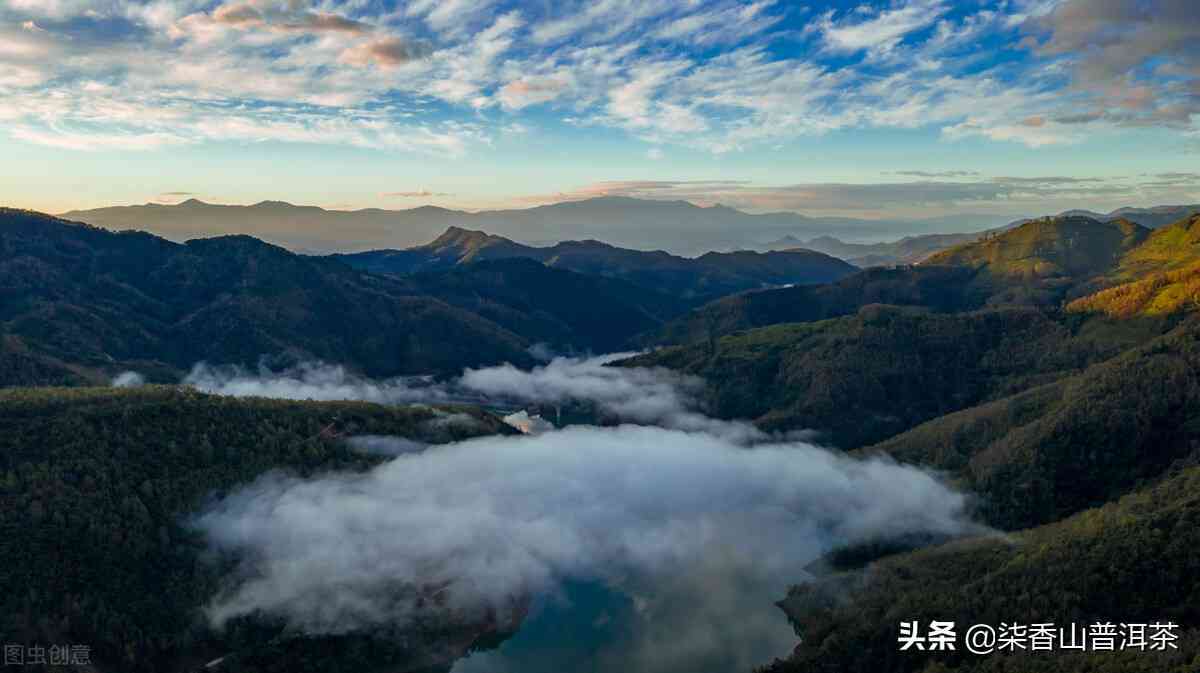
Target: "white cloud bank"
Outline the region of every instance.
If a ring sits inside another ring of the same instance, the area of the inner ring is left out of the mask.
[[[696,670],[697,661],[718,661],[746,669],[784,651],[793,636],[771,606],[790,582],[802,581],[807,563],[841,544],[909,534],[958,535],[981,531],[968,517],[968,499],[923,470],[879,458],[858,460],[792,439],[765,435],[749,424],[706,418],[696,400],[700,382],[663,370],[607,367],[608,358],[559,359],[525,372],[506,365],[467,371],[457,380],[415,388],[401,381],[371,382],[334,367],[310,365],[276,375],[198,368],[188,380],[206,389],[227,394],[407,402],[416,399],[451,400],[468,394],[500,403],[586,402],[624,424],[608,427],[578,426],[515,437],[485,437],[432,448],[387,436],[350,439],[357,449],[395,458],[367,473],[326,475],[308,480],[273,474],[234,493],[196,516],[193,522],[217,548],[240,559],[234,578],[206,609],[215,625],[240,616],[267,615],[306,633],[341,633],[432,618],[471,619],[494,613],[502,619],[527,598],[554,596],[569,583],[601,583],[641,604],[638,641],[610,650],[621,662],[615,670]],[[717,624],[737,622],[739,647],[704,636]],[[514,665],[492,657],[473,658],[466,670]],[[757,587],[754,592],[732,598],[721,586]]]
[[[766,444],[749,449],[715,435],[629,425],[610,428],[576,427],[537,436],[481,438],[402,456],[365,474],[342,474],[307,480],[270,475],[213,506],[194,522],[218,548],[241,555],[240,579],[212,602],[207,611],[217,625],[237,616],[265,612],[307,633],[336,633],[406,622],[420,612],[419,601],[435,592],[449,614],[470,617],[488,609],[503,610],[519,597],[549,593],[566,580],[648,583],[704,565],[707,560],[728,555],[763,574],[786,573],[794,579],[806,563],[838,544],[907,533],[960,534],[974,529],[966,517],[967,500],[922,471],[880,459],[856,460],[801,443]]]

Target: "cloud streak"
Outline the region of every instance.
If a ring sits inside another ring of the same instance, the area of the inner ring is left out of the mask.
[[[423,379],[415,378],[374,381],[353,374],[341,366],[318,363],[303,363],[282,371],[275,371],[262,367],[255,371],[236,366],[212,366],[205,363],[197,363],[183,380],[183,384],[211,394],[236,397],[258,397],[320,401],[353,400],[385,404],[431,403],[450,400],[445,390]]]
[[[986,176],[978,172],[963,170],[935,171],[908,170],[894,172],[896,176],[919,179],[887,182],[818,183],[767,185],[735,180],[709,181],[632,180],[593,183],[572,191],[522,197],[524,202],[542,204],[610,196],[687,201],[701,206],[724,205],[752,212],[792,211],[808,214],[843,214],[900,219],[953,211],[1054,212],[1084,203],[1157,202],[1190,202],[1200,198],[1195,180],[1186,179],[1186,173],[1172,180],[1148,180],[1134,176],[1107,178],[1056,175],[1008,176]]]

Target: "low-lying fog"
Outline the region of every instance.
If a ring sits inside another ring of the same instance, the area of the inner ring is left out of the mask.
[[[492,610],[503,614],[525,597],[534,603],[523,630],[501,647],[460,661],[455,671],[744,671],[788,653],[797,639],[774,602],[805,575],[804,566],[839,544],[913,532],[956,535],[979,530],[966,517],[966,499],[923,470],[882,459],[854,459],[790,437],[768,436],[747,423],[705,417],[697,400],[700,383],[665,371],[604,366],[610,358],[558,359],[527,372],[506,366],[467,371],[455,381],[368,381],[335,367],[314,364],[280,373],[197,367],[186,382],[211,393],[318,399],[358,399],[389,403],[436,402],[470,396],[509,403],[590,403],[621,424],[553,429],[543,421],[534,435],[486,437],[427,449],[406,439],[375,437],[351,439],[366,449],[393,457],[370,472],[303,479],[271,474],[216,503],[194,519],[213,545],[243,559],[234,580],[209,605],[208,614],[217,626],[234,616],[262,612],[309,633],[339,633],[410,621],[434,601],[443,611],[469,618]]]

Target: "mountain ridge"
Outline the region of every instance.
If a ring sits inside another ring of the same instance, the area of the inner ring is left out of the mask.
[[[331,259],[304,257],[246,235],[225,236],[179,244],[141,232],[114,232],[27,211],[0,210],[0,332],[3,336],[0,371],[55,371],[52,381],[104,380],[120,367],[152,365],[151,371],[183,371],[199,360],[254,365],[264,356],[337,361],[378,376],[457,370],[467,363],[528,362],[527,340],[477,315],[415,292],[399,282],[358,272]],[[385,334],[403,335],[403,339],[381,339]]]
[[[453,228],[415,254],[428,255],[428,267],[397,277],[356,269],[334,256],[304,256],[246,234],[232,234],[175,243],[142,231],[119,232],[29,211],[0,209],[0,366],[0,386],[103,383],[122,369],[136,369],[156,381],[172,381],[198,361],[255,366],[265,357],[288,361],[317,359],[337,362],[372,376],[457,373],[461,368],[502,363],[531,364],[527,349],[540,342],[562,353],[624,351],[635,334],[654,331],[709,295],[691,292],[727,293],[784,280],[796,280],[796,266],[824,265],[833,278],[854,272],[854,267],[833,258],[788,254],[732,256],[729,264],[744,271],[726,272],[716,268],[724,253],[701,261],[617,248],[597,241],[558,245],[544,255],[546,263],[528,258],[535,249],[486,233]]]
[[[1151,230],[1126,220],[1101,221],[1079,216],[1053,216],[1029,220],[1011,229],[935,253],[919,264],[872,268],[826,285],[761,290],[718,299],[668,323],[657,335],[647,335],[644,344],[683,344],[714,339],[737,331],[783,323],[812,321],[852,314],[867,305],[878,303],[920,306],[943,313],[1007,305],[1055,307],[1117,283],[1111,275],[1133,249],[1152,239]]]
[[[748,213],[726,205],[700,206],[687,201],[604,196],[515,209],[491,209],[472,212],[429,206],[393,210],[374,208],[342,210],[267,201],[252,205],[215,204],[192,198],[178,204],[149,203],[67,211],[61,216],[109,228],[131,228],[148,231],[175,241],[235,232],[248,233],[296,251],[320,253],[357,252],[373,249],[400,249],[424,244],[450,225],[483,230],[520,241],[546,243],[601,237],[616,246],[645,250],[664,249],[678,254],[697,255],[710,250],[754,248],[785,235],[879,237],[898,231],[919,234],[947,223],[915,220],[808,216],[792,212]],[[959,221],[974,221],[974,216],[963,216]]]
[[[740,251],[724,253],[711,252],[692,258],[672,254],[662,250],[647,251],[624,248],[593,239],[565,241],[542,247],[525,245],[491,233],[452,226],[430,243],[401,250],[378,250],[332,257],[355,268],[375,273],[402,275],[446,269],[487,260],[525,258],[536,260],[551,267],[567,269],[585,274],[624,280],[655,291],[673,294],[693,303],[746,290],[775,285],[821,283],[840,279],[857,271],[853,265],[825,254],[806,250],[771,252]]]

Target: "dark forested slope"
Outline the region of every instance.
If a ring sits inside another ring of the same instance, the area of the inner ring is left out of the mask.
[[[525,360],[528,341],[483,318],[430,297],[414,295],[404,284],[359,272],[331,260],[303,257],[245,236],[198,240],[180,245],[140,232],[115,233],[24,211],[0,210],[0,331],[4,339],[0,369],[17,373],[16,383],[72,382],[68,379],[99,380],[112,371],[149,362],[179,369],[200,361],[253,364],[265,355],[323,359],[349,365],[374,375],[454,371],[466,365]]]
[[[723,417],[751,418],[763,428],[780,430],[813,429],[842,449],[880,441],[930,419],[1053,380],[1113,356],[1161,330],[1159,323],[1116,325],[1100,320],[1088,321],[1037,308],[1017,307],[950,314],[928,312],[919,308],[871,305],[850,316],[816,322],[777,325],[722,337],[711,342],[660,349],[627,362],[634,365],[662,366],[699,376],[707,382],[711,411]]]
[[[686,305],[677,298],[618,279],[587,275],[545,265],[532,259],[509,258],[483,261],[442,270],[416,274],[402,280],[416,293],[434,298],[482,317],[532,342],[545,343],[560,351],[581,350],[603,353],[627,349],[633,336],[662,327],[665,322],[686,310]]]
[[[794,588],[783,604],[803,640],[790,658],[765,668],[764,673],[1070,673],[1194,673],[1200,666],[1200,564],[1194,551],[1200,544],[1200,467],[1185,467],[1159,483],[1100,508],[1084,511],[1062,521],[1009,536],[967,539],[881,560],[867,568],[828,576],[815,584]],[[954,652],[898,651],[899,622],[916,620],[927,626],[931,620],[956,622],[960,639],[971,624],[1076,624],[1177,623],[1178,650],[1120,649],[1120,638],[1114,651],[1081,653],[1056,647],[1051,651],[1019,651],[977,655],[966,652],[961,641]]]
[[[1176,461],[1194,460],[1200,447],[1200,423],[1194,411],[1200,406],[1200,323],[1190,319],[1163,336],[1055,382],[933,420],[865,450],[884,452],[904,462],[930,466],[954,475],[962,488],[979,496],[980,515],[994,525],[1011,529],[1051,522],[1084,508],[1102,504],[1159,475]]]
[[[483,624],[444,624],[416,639],[331,638],[314,647],[304,639],[274,648],[287,635],[268,624],[240,623],[224,633],[210,631],[199,610],[218,590],[222,567],[202,560],[206,545],[185,522],[209,495],[224,493],[272,469],[284,469],[304,475],[330,469],[362,469],[379,459],[357,453],[336,437],[360,434],[399,435],[428,443],[512,430],[491,416],[462,408],[453,412],[471,415],[471,423],[446,424],[434,409],[389,408],[362,403],[313,403],[213,397],[188,390],[152,386],[129,390],[76,388],[0,391],[0,586],[8,588],[1,597],[0,628],[9,642],[90,644],[99,671],[163,673],[198,669],[205,661],[229,655],[224,671],[385,670],[457,656],[478,636],[498,626]]]
[[[623,280],[657,292],[673,295],[692,304],[737,292],[769,286],[831,282],[851,274],[857,269],[846,262],[824,254],[808,250],[760,253],[754,252],[709,253],[696,258],[681,257],[662,251],[643,251],[616,247],[596,240],[569,241],[546,247],[527,246],[483,232],[452,227],[436,240],[423,246],[401,250],[384,250],[334,256],[353,267],[378,273],[404,274],[450,268],[481,261],[519,257],[533,259],[553,267],[591,275]]]

